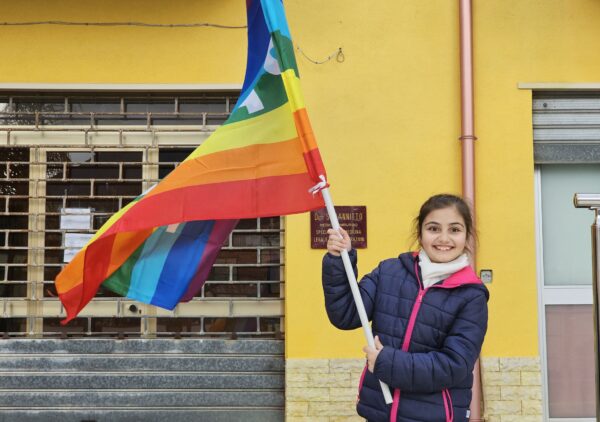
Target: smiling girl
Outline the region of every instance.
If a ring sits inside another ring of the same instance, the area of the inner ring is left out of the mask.
[[[386,260],[360,281],[359,288],[375,337],[375,347],[364,346],[367,363],[359,382],[358,414],[372,422],[388,421],[397,422],[462,422],[468,420],[474,365],[480,352],[487,327],[487,290],[469,265],[468,246],[474,239],[474,229],[470,209],[463,199],[454,195],[442,194],[431,197],[423,204],[415,221],[415,234],[420,251],[404,253],[396,258]],[[357,255],[345,230],[329,230],[328,251],[323,260],[323,283],[327,313],[333,325],[346,330],[361,327],[360,321],[340,255],[342,249],[348,250],[356,273]],[[393,391],[393,404],[386,405],[378,380],[385,382]]]

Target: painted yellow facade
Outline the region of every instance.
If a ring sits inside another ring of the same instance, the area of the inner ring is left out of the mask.
[[[421,203],[432,194],[445,191],[460,193],[460,104],[458,30],[458,3],[445,0],[420,1],[352,2],[341,0],[285,0],[293,40],[311,57],[321,60],[342,46],[345,60],[316,65],[297,55],[305,100],[328,172],[334,203],[341,205],[367,205],[369,249],[359,251],[359,272],[364,275],[380,261],[410,248],[412,222]],[[600,55],[596,54],[600,31],[600,3],[596,0],[492,1],[474,0],[474,41],[477,217],[479,238],[477,268],[493,268],[489,329],[482,354],[483,358],[539,357],[534,210],[532,115],[531,91],[517,86],[523,82],[595,83],[600,79]],[[242,84],[245,62],[246,38],[245,29],[39,26],[0,27],[2,66],[0,84],[24,83],[181,84]],[[329,325],[324,309],[320,277],[321,250],[310,250],[308,214],[286,218],[286,359],[328,359],[359,358],[364,341],[362,331],[341,332]],[[67,21],[184,23],[207,22],[231,25],[245,25],[244,0],[29,1],[0,3],[1,21]]]
[[[421,202],[431,194],[442,191],[460,192],[460,106],[457,2],[440,2],[400,2],[384,7],[372,5],[339,12],[341,30],[330,24],[332,35],[315,30],[315,39],[340,40],[348,59],[341,65],[333,64],[316,69],[303,63],[303,85],[332,185],[332,193],[337,204],[368,205],[369,249],[359,252],[359,272],[370,271],[379,260],[407,249],[411,223]],[[491,291],[489,329],[482,356],[538,356],[537,293],[536,285],[531,91],[517,88],[518,82],[598,82],[600,58],[590,52],[599,36],[600,3],[592,1],[508,2],[474,2],[474,28],[476,148],[477,212],[479,240],[477,267],[495,270]],[[319,266],[305,266],[305,262],[318,262],[321,254],[301,247],[308,244],[308,220],[304,215],[287,219],[287,357],[358,357],[363,343],[362,332],[342,333],[321,323],[325,317],[322,304]],[[310,44],[293,15],[304,11],[291,2],[288,8],[297,41]],[[322,75],[328,68],[338,76],[330,81]]]
[[[241,83],[244,75],[246,42],[245,29],[183,28],[112,27],[50,26],[49,25],[2,27],[3,53],[11,64],[2,75],[2,81],[40,83]],[[100,22],[124,22],[175,23],[210,22],[234,26],[245,25],[244,5],[233,1],[208,0],[199,2],[187,1],[81,1],[71,0],[48,3],[34,0],[26,3],[16,2],[3,2],[0,8],[6,22],[43,21]]]

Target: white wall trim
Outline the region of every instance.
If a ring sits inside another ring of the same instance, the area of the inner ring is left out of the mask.
[[[596,418],[550,418],[549,417],[548,422],[596,422]]]
[[[565,286],[547,286],[543,287],[543,299],[545,305],[592,305],[593,301],[592,286],[585,286],[573,286],[569,287]]]
[[[31,91],[172,91],[238,91],[242,89],[242,84],[235,83],[217,84],[115,84],[91,83],[0,83],[0,90]]]
[[[600,90],[600,82],[574,83],[550,82],[519,82],[517,85],[518,89],[531,90]]]

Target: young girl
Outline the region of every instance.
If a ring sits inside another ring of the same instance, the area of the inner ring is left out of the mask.
[[[474,364],[479,354],[487,327],[487,308],[488,292],[469,265],[467,254],[469,242],[474,238],[472,217],[468,205],[458,196],[443,194],[431,197],[423,204],[415,221],[415,234],[420,247],[419,252],[402,253],[398,258],[386,260],[359,282],[360,293],[375,336],[375,348],[363,347],[368,362],[359,381],[358,413],[369,421],[424,422],[460,422],[468,420]],[[341,228],[339,233],[329,229],[328,252],[323,260],[323,283],[327,313],[333,325],[341,329],[354,329],[361,326],[340,255],[341,249],[347,249],[356,271],[357,255],[346,232]],[[393,404],[386,405],[378,380],[387,384],[393,393]]]

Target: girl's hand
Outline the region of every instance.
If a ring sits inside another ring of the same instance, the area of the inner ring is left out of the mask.
[[[335,256],[340,256],[343,249],[350,251],[351,249],[351,241],[346,231],[342,228],[340,228],[339,231],[333,229],[329,229],[327,233],[329,236],[327,244],[327,249],[329,253]]]
[[[374,368],[377,357],[380,352],[384,347],[379,340],[378,336],[375,336],[374,340],[375,344],[375,348],[368,346],[363,347],[363,351],[365,352],[367,360],[368,370],[372,373],[374,372]]]

